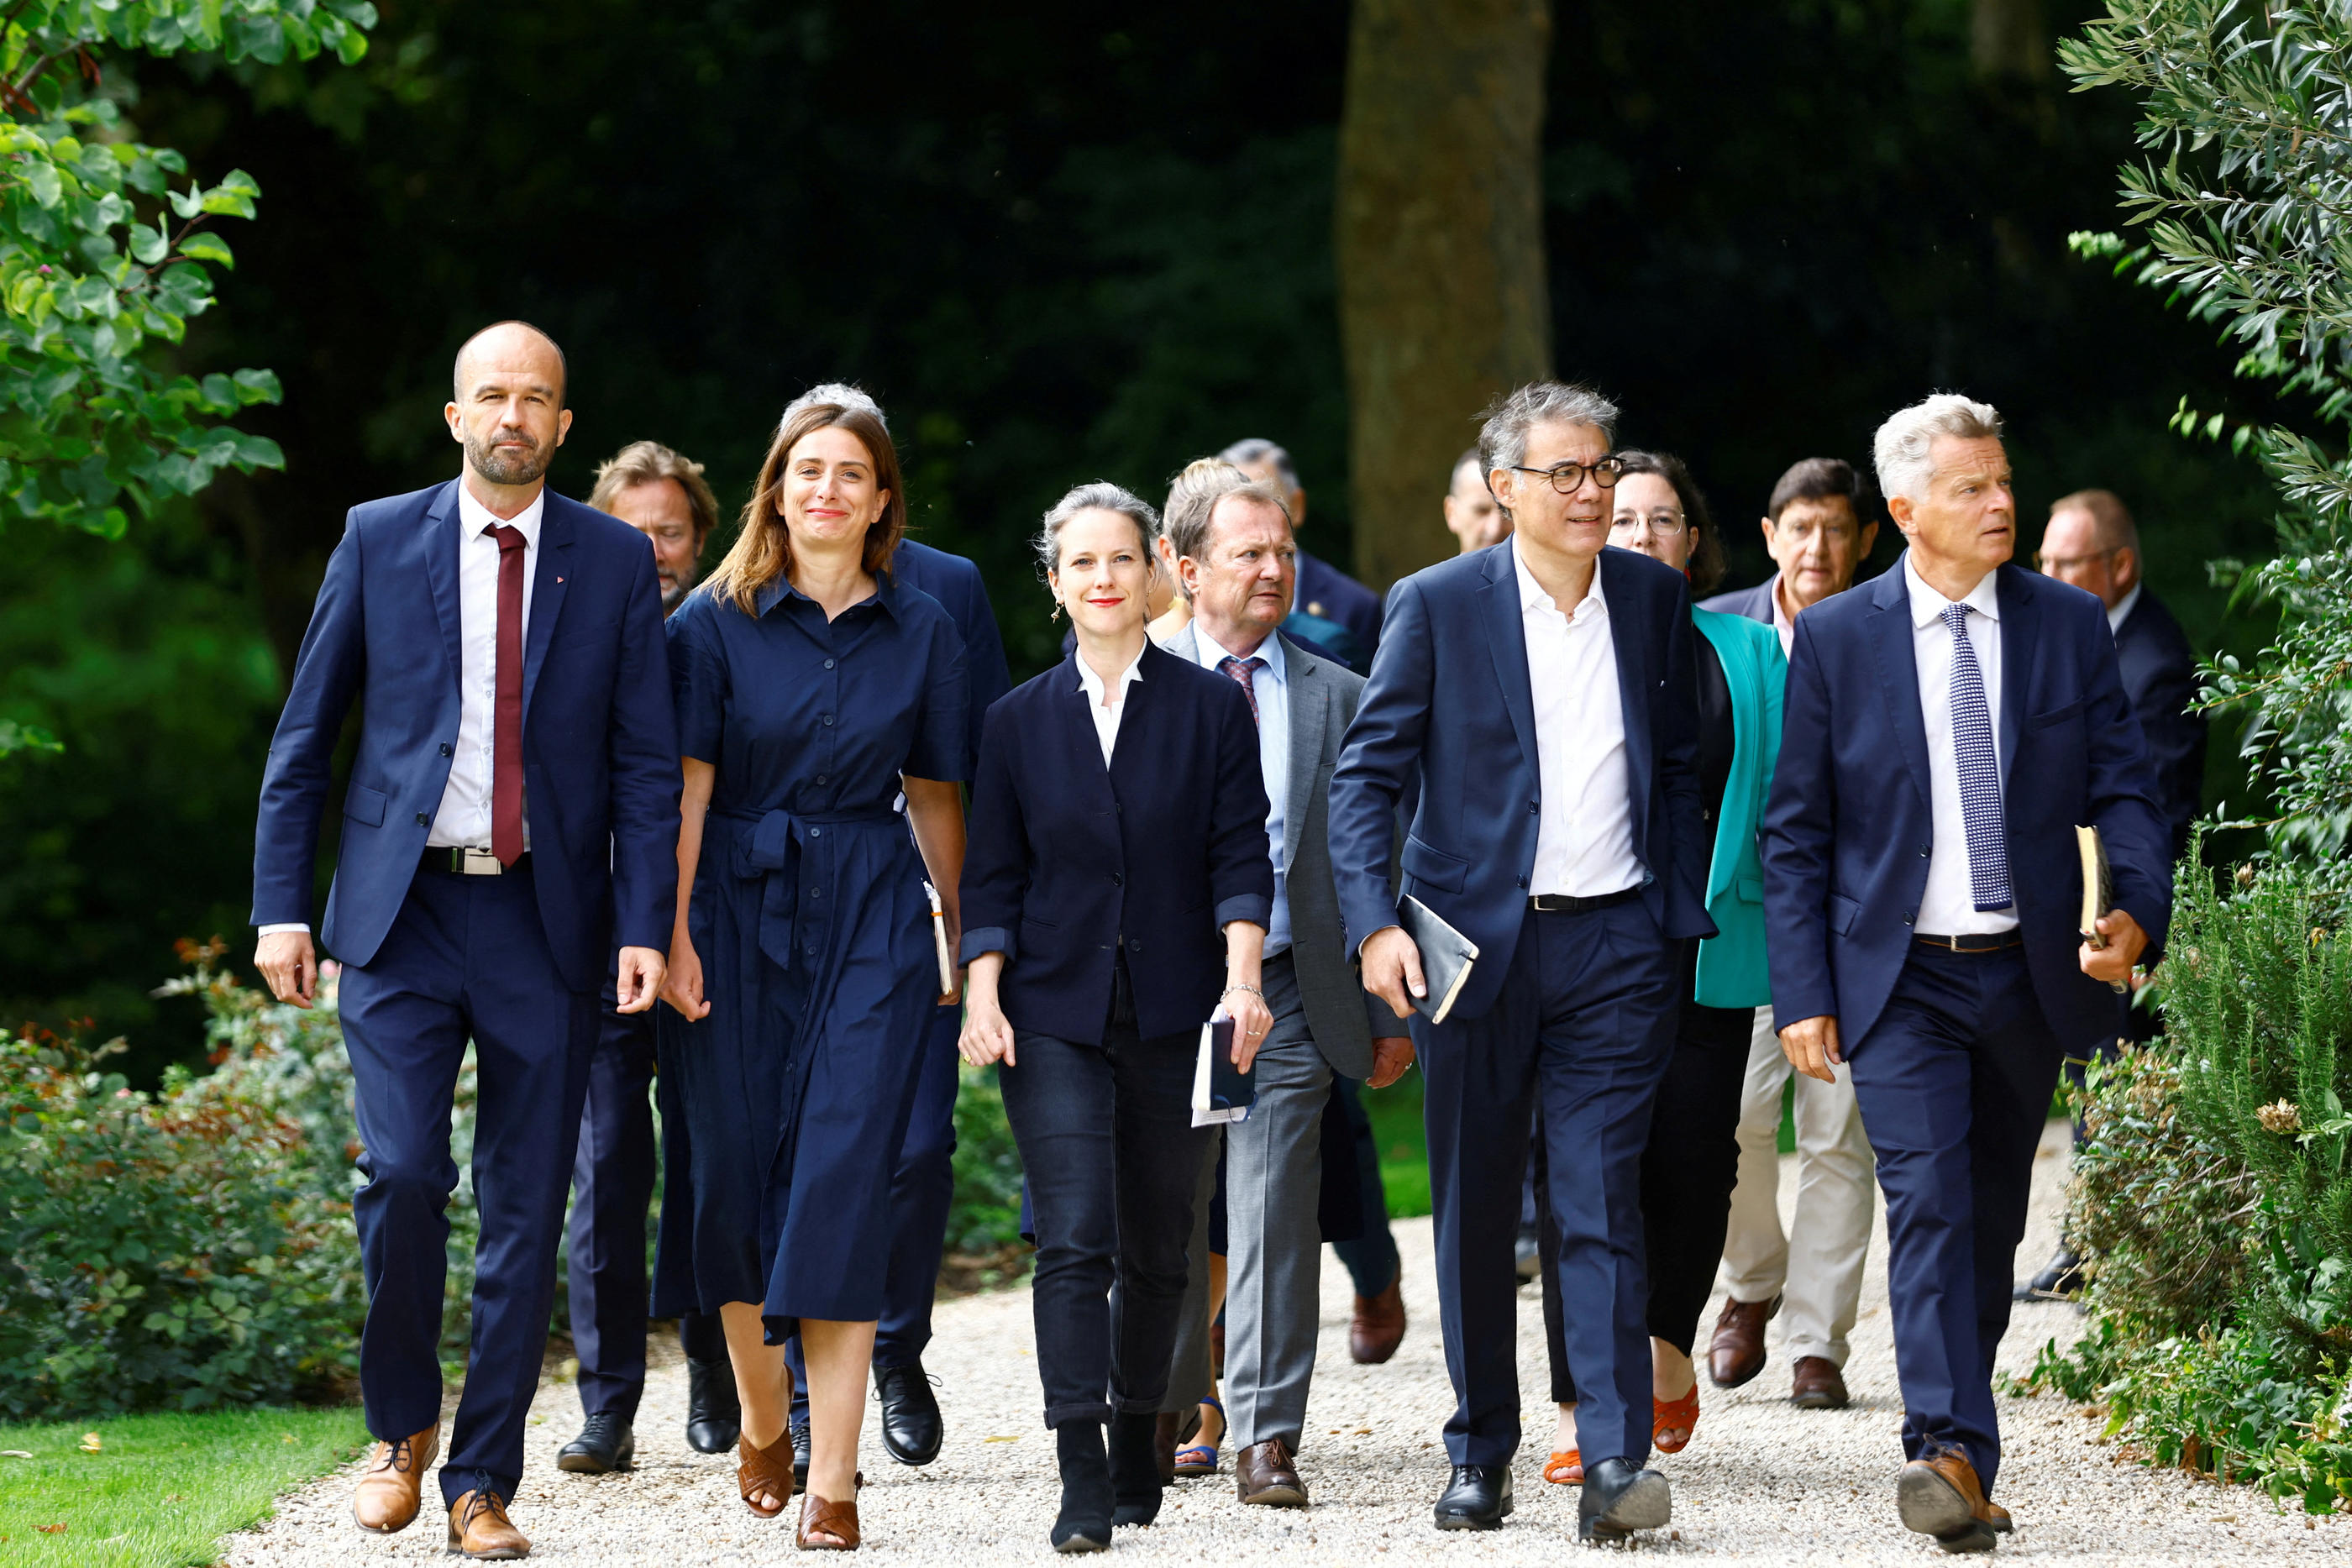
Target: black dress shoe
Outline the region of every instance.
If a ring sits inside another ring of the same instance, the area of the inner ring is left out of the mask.
[[[2047,1265],[2029,1281],[2017,1287],[2012,1295],[2015,1301],[2070,1301],[2078,1296],[2084,1283],[2083,1260],[2068,1243],[2062,1242]]]
[[[688,1358],[688,1405],[686,1426],[688,1442],[695,1450],[705,1453],[732,1452],[736,1448],[740,1429],[740,1401],[730,1361],[704,1361]]]
[[[1514,1510],[1512,1475],[1509,1465],[1457,1465],[1454,1467],[1449,1485],[1434,1508],[1434,1523],[1439,1530],[1496,1530]]]
[[[810,1464],[811,1441],[809,1417],[803,1414],[791,1418],[788,1424],[793,1456],[793,1470],[796,1487],[805,1492]]]
[[[927,1465],[938,1457],[943,1442],[942,1416],[929,1380],[919,1361],[902,1366],[875,1367],[873,1375],[879,1406],[881,1436],[887,1451],[896,1462],[910,1466]]]
[[[1670,1488],[1665,1478],[1656,1470],[1636,1468],[1621,1456],[1588,1464],[1579,1512],[1579,1539],[1588,1541],[1622,1540],[1635,1531],[1658,1529],[1668,1523],[1671,1513]]]
[[[603,1413],[587,1416],[580,1435],[559,1450],[556,1466],[562,1470],[577,1473],[600,1474],[629,1469],[634,1459],[634,1437],[631,1422],[617,1414]]]

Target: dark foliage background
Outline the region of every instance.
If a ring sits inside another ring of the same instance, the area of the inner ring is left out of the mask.
[[[226,482],[177,517],[112,546],[22,527],[5,536],[17,569],[0,586],[0,716],[49,725],[69,749],[0,772],[0,1014],[131,1031],[134,1081],[201,1049],[194,1004],[147,998],[181,934],[242,936],[254,790],[289,662],[346,507],[456,471],[439,414],[452,349],[472,326],[508,314],[541,321],[570,350],[577,423],[555,482],[583,495],[598,457],[646,435],[707,461],[728,505],[739,503],[782,402],[814,379],[857,379],[884,400],[903,448],[918,536],[982,561],[1021,674],[1041,666],[1052,643],[1022,538],[1042,507],[1071,482],[1105,476],[1150,493],[1185,459],[1248,433],[1290,444],[1313,496],[1308,548],[1349,559],[1329,214],[1347,15],[1343,5],[983,7],[739,0],[503,5],[385,0],[370,57],[357,70],[147,71],[133,118],[208,179],[241,165],[265,192],[217,311],[191,334],[192,363],[271,365],[288,395],[246,422],[284,444],[286,473]],[[2252,464],[2165,434],[2175,403],[2263,415],[2211,335],[2065,250],[2069,230],[2115,227],[2114,167],[2129,153],[2130,101],[1970,73],[1966,0],[1565,0],[1559,5],[1546,160],[1558,367],[1621,398],[1627,440],[1685,454],[1728,525],[1736,582],[1766,570],[1752,524],[1778,472],[1804,455],[1865,456],[1878,419],[1933,386],[1965,388],[2009,415],[2030,547],[2049,498],[2087,484],[2118,488],[2141,515],[2155,582],[2205,648],[2253,643],[2203,580],[2206,558],[2265,553],[2270,492]],[[2213,794],[2237,789],[2228,745],[2215,746]],[[2047,19],[2063,30],[2090,7],[2055,0]]]

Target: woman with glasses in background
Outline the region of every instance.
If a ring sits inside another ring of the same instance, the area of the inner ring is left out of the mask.
[[[1705,893],[1718,935],[1691,945],[1684,961],[1683,1004],[1675,1048],[1656,1096],[1640,1182],[1651,1292],[1647,1316],[1653,1353],[1654,1446],[1664,1453],[1678,1452],[1694,1436],[1699,1400],[1691,1348],[1720,1260],[1738,1165],[1737,1134],[1754,1009],[1769,1001],[1757,832],[1779,748],[1785,660],[1771,627],[1751,619],[1694,609],[1699,730],[1697,756],[1705,822],[1713,838]],[[1619,452],[1609,544],[1655,558],[1689,577],[1694,600],[1712,591],[1724,573],[1721,546],[1703,497],[1682,462],[1669,454]],[[1538,1215],[1546,1325],[1559,1426],[1545,1479],[1574,1485],[1584,1479],[1573,1426],[1577,1396],[1564,1353],[1554,1228],[1548,1213]],[[1540,1205],[1547,1186],[1539,1173],[1534,1186]]]

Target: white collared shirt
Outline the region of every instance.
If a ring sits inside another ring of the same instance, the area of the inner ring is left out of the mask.
[[[460,630],[460,716],[449,776],[426,841],[428,847],[489,847],[491,841],[497,668],[498,595],[501,551],[486,530],[502,521],[483,506],[460,480],[457,557]],[[545,500],[543,488],[520,514],[503,522],[524,534],[522,603],[519,646],[526,646]],[[525,850],[530,842],[527,810],[523,826]]]
[[[1570,614],[1563,613],[1528,571],[1515,543],[1511,550],[1523,620],[1538,751],[1540,810],[1530,894],[1592,897],[1616,893],[1644,880],[1633,841],[1625,730],[1616,655],[1596,559],[1588,593]]]
[[[2112,634],[2118,634],[2121,627],[2136,607],[2143,591],[2144,584],[2135,584],[2120,601],[2105,612]]]
[[[1106,768],[1109,766],[1114,751],[1129,686],[1140,680],[1141,650],[1120,674],[1117,692],[1105,701],[1105,686],[1081,651],[1075,653],[1081,690],[1085,694]]]
[[[1792,655],[1793,643],[1793,618],[1788,614],[1781,596],[1785,579],[1776,573],[1770,587],[1771,625],[1779,637],[1785,659]]]
[[[1286,654],[1278,633],[1269,633],[1256,646],[1243,653],[1218,644],[1196,618],[1192,623],[1195,656],[1202,666],[1229,680],[1233,677],[1218,667],[1225,657],[1265,660],[1265,667],[1253,672],[1263,781],[1270,806],[1265,824],[1275,874],[1275,895],[1264,950],[1270,958],[1292,945],[1285,873],[1285,824],[1289,775]]]
[[[1904,562],[1919,694],[1929,761],[1932,842],[1928,876],[1914,930],[1933,935],[1969,935],[2005,932],[2018,925],[2014,909],[1981,913],[1975,908],[1952,722],[1951,690],[1955,639],[1940,617],[1949,601],[1919,576],[1907,551]],[[1980,672],[1996,758],[2005,786],[2007,759],[2000,755],[2002,667],[1996,572],[1988,572],[1964,599],[1969,643]],[[2012,886],[2021,868],[2011,866]]]

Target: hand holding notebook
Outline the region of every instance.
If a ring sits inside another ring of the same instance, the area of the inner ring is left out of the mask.
[[[1192,1097],[1192,1127],[1245,1121],[1255,1102],[1255,1081],[1236,1065],[1234,1059],[1234,1024],[1221,1005],[1202,1027]]]

